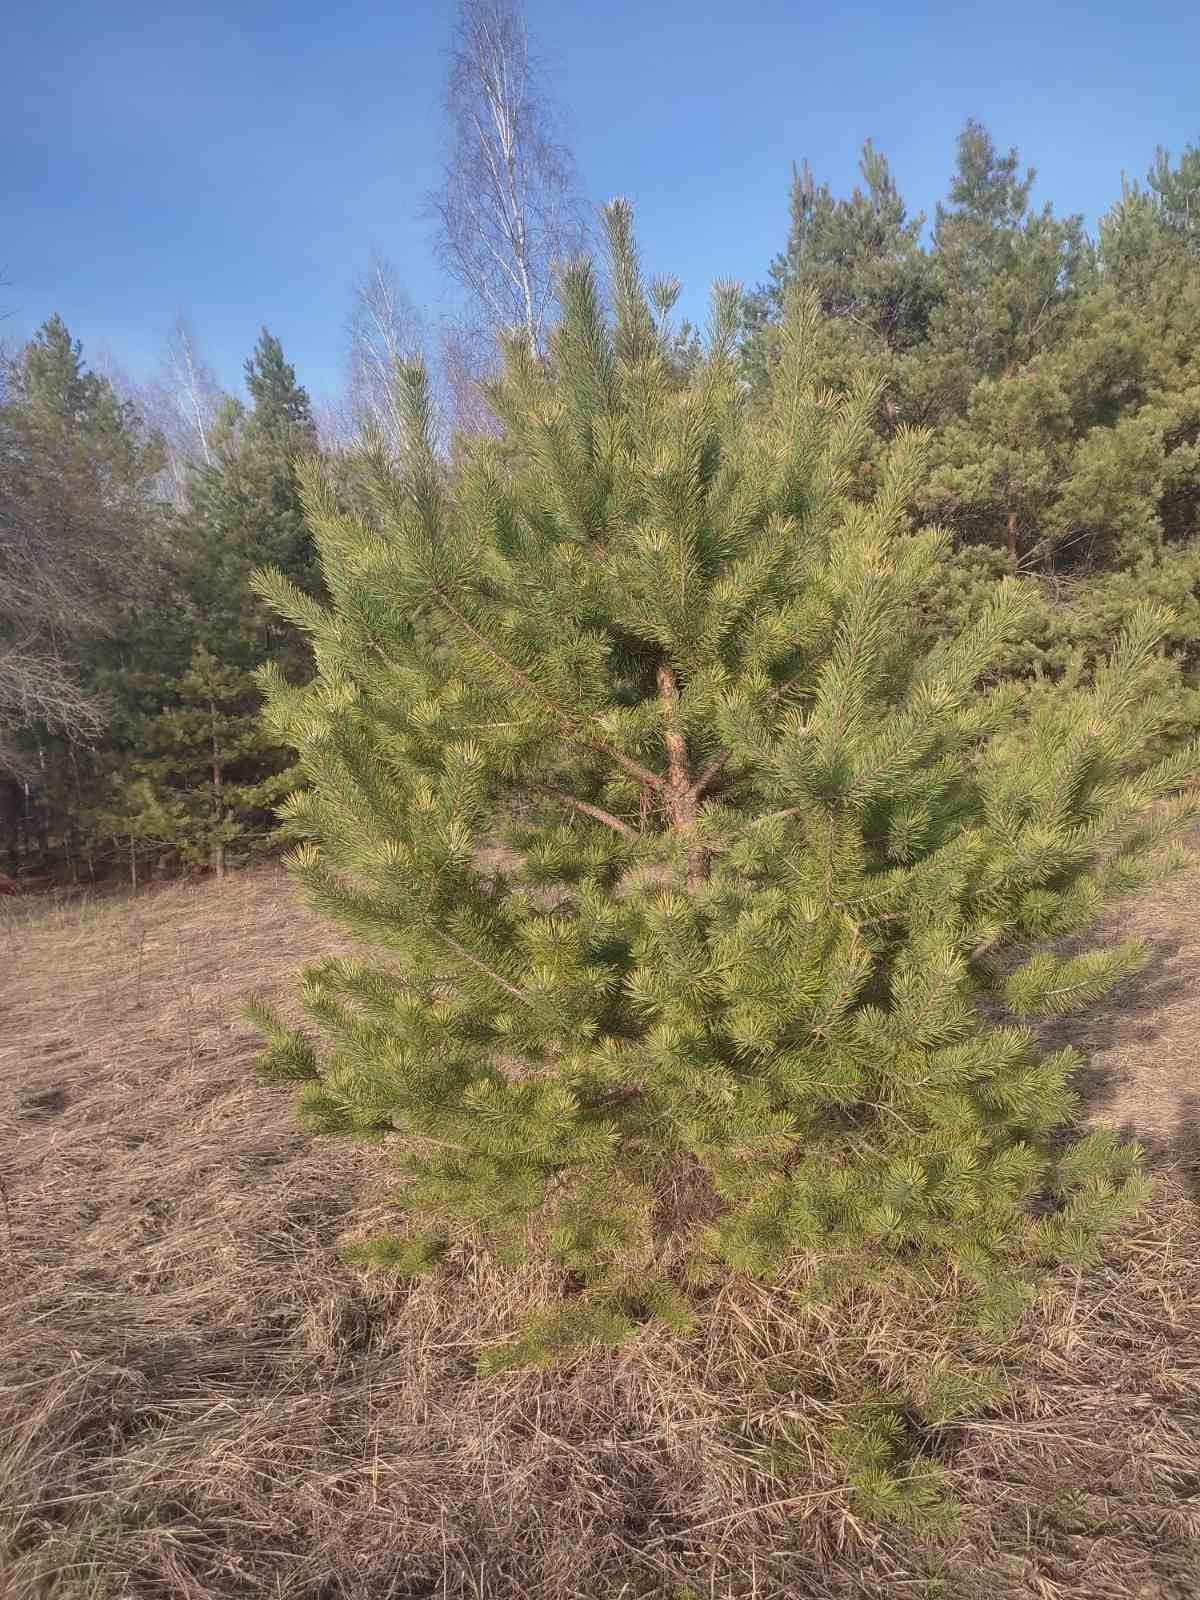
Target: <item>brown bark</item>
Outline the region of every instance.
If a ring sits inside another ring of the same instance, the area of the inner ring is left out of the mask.
[[[686,744],[678,725],[678,685],[673,669],[665,661],[657,668],[657,682],[660,701],[663,705],[666,723],[665,742],[668,760],[668,778],[671,789],[680,797],[691,791],[691,782],[687,759]]]
[[[664,662],[657,668],[657,681],[660,701],[664,711],[665,729],[664,738],[668,761],[668,786],[663,797],[664,809],[673,827],[681,831],[694,825],[699,813],[700,784],[693,784],[687,756],[686,742],[679,726],[679,696],[677,679],[671,666]],[[689,853],[687,860],[687,889],[692,893],[709,880],[712,853],[705,846],[697,844]]]
[[[212,780],[215,812],[218,826],[223,822],[224,815],[223,792],[223,766],[221,758],[217,731],[215,702],[210,702],[212,759]],[[225,863],[223,843],[219,838],[212,849],[212,867],[218,880],[223,880]]]
[[[1018,564],[1018,536],[1017,515],[1015,511],[1010,511],[1007,520],[1007,548],[1010,565],[1015,569]]]
[[[529,790],[557,799],[566,806],[601,823],[631,840],[638,838],[638,830],[604,809],[582,800],[552,786],[539,783],[529,783],[524,786]]]

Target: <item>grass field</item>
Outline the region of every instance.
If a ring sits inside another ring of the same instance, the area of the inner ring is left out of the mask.
[[[932,1541],[864,1524],[820,1439],[844,1368],[883,1378],[903,1372],[911,1336],[869,1296],[836,1315],[798,1311],[787,1287],[726,1286],[686,1345],[648,1328],[628,1349],[583,1358],[557,1371],[476,1379],[472,1354],[553,1285],[463,1252],[415,1288],[363,1277],[338,1262],[336,1244],[379,1223],[388,1189],[388,1151],[309,1141],[295,1129],[289,1095],[251,1074],[255,1042],[236,1005],[250,989],[286,996],[298,960],[338,947],[339,938],[298,907],[274,868],[112,900],[0,901],[0,1592],[5,1600],[216,1596],[308,1600],[486,1597],[490,1600],[606,1600],[638,1596],[1096,1600],[1188,1600],[1200,1593],[1200,1215],[1194,1198],[1200,1117],[1200,873],[1180,878],[1120,912],[1155,948],[1149,969],[1070,1035],[1091,1057],[1085,1116],[1139,1134],[1157,1174],[1156,1202],[1093,1273],[1063,1273],[1003,1351],[1014,1395],[1001,1413],[932,1431],[924,1445],[948,1470],[964,1509],[958,1527]],[[782,1472],[768,1447],[784,1431],[799,1444],[801,1467]]]

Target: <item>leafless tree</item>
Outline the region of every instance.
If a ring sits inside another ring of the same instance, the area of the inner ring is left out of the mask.
[[[212,463],[211,436],[214,422],[226,396],[200,351],[191,320],[181,308],[175,315],[167,331],[158,372],[146,383],[134,383],[113,362],[98,355],[92,364],[107,375],[122,396],[133,401],[140,414],[162,438],[167,456],[164,491],[178,506],[183,500],[189,466]]]
[[[343,393],[333,397],[313,398],[312,411],[318,446],[321,451],[336,454],[350,450],[356,442],[357,430],[348,397]]]
[[[480,381],[496,364],[498,353],[496,342],[461,318],[444,318],[438,329],[439,366],[440,380],[445,399],[445,410],[454,433],[466,437],[497,433],[499,425],[485,398]]]
[[[394,267],[384,257],[373,253],[367,272],[355,284],[352,310],[348,319],[347,414],[355,436],[372,428],[397,452],[402,448],[405,428],[395,381],[400,367],[416,358],[428,359],[428,337],[424,320],[400,284]]]
[[[209,465],[212,461],[208,433],[224,396],[212,371],[200,356],[194,331],[185,312],[179,308],[169,331],[163,361],[163,377],[170,390],[178,416],[196,457]]]
[[[445,104],[449,127],[449,144],[442,185],[428,200],[437,223],[439,254],[448,273],[465,289],[469,301],[463,335],[489,335],[492,347],[498,331],[522,328],[533,351],[543,350],[555,265],[580,251],[587,238],[586,214],[574,157],[562,134],[562,120],[547,74],[532,55],[521,0],[460,0],[451,54]]]
[[[72,549],[81,530],[68,526],[48,508],[46,495],[29,492],[29,475],[23,461],[13,459],[21,445],[0,420],[0,779],[28,777],[28,761],[12,734],[34,723],[81,736],[94,732],[101,723],[101,708],[82,691],[58,642],[68,628],[77,629],[87,613],[90,599],[80,583]]]
[[[148,509],[135,482],[123,483],[79,445],[70,429],[29,427],[20,357],[6,362],[0,392],[0,770],[11,778],[28,776],[16,732],[35,724],[84,738],[100,726],[103,708],[81,689],[70,658],[69,642],[103,631],[115,606],[130,603],[146,573]],[[150,475],[161,455],[142,432],[130,441]]]

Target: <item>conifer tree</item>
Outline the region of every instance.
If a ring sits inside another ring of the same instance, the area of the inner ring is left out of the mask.
[[[116,707],[111,748],[91,810],[91,825],[101,834],[129,842],[130,849],[173,851],[188,863],[209,863],[220,874],[227,847],[248,836],[270,834],[270,808],[288,786],[289,754],[262,728],[255,670],[271,654],[297,676],[309,672],[308,648],[295,630],[265,615],[249,588],[253,569],[270,561],[307,591],[320,591],[320,580],[300,498],[295,459],[316,444],[309,400],[278,340],[265,329],[245,369],[252,408],[230,399],[207,432],[210,461],[189,473],[183,506],[173,526],[170,575],[173,606],[142,606],[114,642],[103,683]]]
[[[973,381],[1002,374],[1056,346],[1068,328],[1082,290],[1090,282],[1093,263],[1081,216],[1056,217],[1049,201],[1038,211],[1029,204],[1036,173],[1032,167],[1021,173],[1016,149],[1000,154],[986,128],[971,118],[959,136],[957,162],[947,205],[938,207],[932,245],[939,300],[930,318],[929,347],[910,370],[905,415],[933,423],[963,413]]]
[[[255,677],[247,670],[223,662],[198,643],[186,671],[171,685],[170,702],[153,715],[134,718],[124,731],[129,752],[112,778],[113,795],[97,809],[93,825],[100,834],[127,840],[134,851],[140,846],[174,852],[189,865],[210,865],[219,878],[224,872],[227,850],[253,832],[264,837],[273,831],[272,808],[293,787],[296,779],[289,753],[265,738],[259,720],[261,697]]]
[[[925,216],[909,217],[887,158],[866,140],[858,166],[864,186],[856,186],[848,199],[835,199],[827,183],[817,183],[807,161],[792,170],[791,229],[786,250],[771,263],[768,282],[750,297],[750,318],[781,313],[788,293],[798,288],[814,294],[825,317],[848,320],[893,351],[907,349],[924,337],[934,296],[929,263],[919,244]]]
[[[1091,1259],[1099,1237],[1143,1195],[1135,1149],[1099,1132],[1061,1148],[1052,1137],[1072,1111],[1075,1055],[1040,1049],[1028,1019],[1087,1005],[1141,961],[1136,944],[1062,955],[1050,941],[1086,929],[1105,900],[1169,863],[1173,833],[1196,809],[1197,750],[1147,761],[1158,710],[1144,689],[1164,622],[1150,607],[1135,610],[1111,660],[1063,695],[1023,699],[989,670],[1024,606],[1020,585],[1000,584],[971,626],[929,647],[913,620],[945,561],[946,535],[905,522],[925,441],[899,429],[865,498],[848,489],[879,394],[867,383],[838,398],[812,383],[813,306],[791,303],[766,406],[750,404],[736,368],[740,291],[719,284],[705,354],[681,384],[653,297],[644,290],[624,203],[607,209],[614,311],[606,320],[592,267],[577,263],[561,279],[561,317],[543,362],[516,338],[489,397],[504,437],[478,441],[453,474],[436,457],[424,374],[406,375],[409,452],[401,475],[382,451],[361,461],[370,512],[347,516],[317,463],[303,480],[330,601],[322,605],[275,571],[257,579],[263,597],[311,638],[318,670],[307,688],[268,668],[269,720],[308,780],[285,807],[303,892],[376,953],[315,963],[303,972],[304,1028],[257,1004],[268,1069],[299,1082],[306,1126],[327,1135],[397,1136],[403,1221],[360,1256],[410,1273],[432,1269],[446,1243],[463,1232],[508,1255],[548,1250],[575,1287],[486,1364],[544,1359],[587,1340],[616,1340],[647,1315],[685,1328],[701,1288],[725,1271],[771,1276],[798,1251],[822,1261],[817,1289],[882,1278],[917,1284],[927,1267],[952,1263],[983,1327],[1004,1326],[1022,1309],[1040,1264]],[[1014,1014],[1001,1022],[977,1003],[987,992]]]

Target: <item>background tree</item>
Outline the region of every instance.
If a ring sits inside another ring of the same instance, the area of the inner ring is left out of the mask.
[[[160,712],[137,721],[128,757],[111,777],[112,798],[96,807],[95,830],[129,842],[133,881],[136,887],[138,851],[167,852],[182,864],[210,866],[221,879],[229,849],[271,832],[271,810],[297,782],[289,751],[273,746],[260,727],[261,695],[252,673],[220,661],[204,645],[195,645],[187,670],[172,684],[169,701]]]
[[[921,214],[910,219],[886,157],[867,139],[858,166],[865,187],[855,187],[848,199],[835,199],[826,182],[818,184],[807,161],[792,171],[791,229],[786,250],[771,263],[768,282],[749,297],[748,308],[752,325],[780,315],[790,291],[812,292],[827,320],[844,319],[891,351],[907,349],[924,337],[934,296],[929,267],[920,242],[925,219]]]
[[[575,160],[563,134],[562,119],[547,73],[532,53],[521,0],[460,0],[444,101],[449,137],[442,184],[428,199],[437,226],[436,243],[440,261],[466,294],[463,314],[453,321],[449,352],[452,392],[463,396],[489,366],[499,332],[519,328],[531,351],[542,350],[552,298],[554,265],[578,253],[587,237],[586,217]]]
[[[319,593],[320,581],[299,498],[296,458],[316,448],[309,398],[275,337],[265,330],[245,368],[249,406],[229,398],[207,431],[210,462],[189,469],[184,503],[171,522],[168,553],[157,590],[126,615],[93,660],[93,681],[111,708],[106,738],[88,757],[80,828],[90,839],[111,839],[117,862],[168,852],[177,860],[223,869],[226,849],[237,842],[262,842],[272,832],[271,806],[282,790],[275,779],[292,761],[260,725],[260,698],[251,674],[272,653],[302,677],[308,672],[308,650],[296,633],[266,616],[250,591],[249,574],[265,560],[276,563],[300,585]]]
[[[1039,211],[1031,210],[1030,197],[1036,174],[1031,166],[1022,173],[1015,148],[1001,156],[986,129],[972,118],[959,136],[956,168],[947,205],[938,206],[932,248],[938,294],[930,319],[928,349],[909,366],[903,415],[927,423],[963,414],[973,382],[1004,375],[1056,346],[1090,277],[1092,259],[1080,215],[1057,219],[1049,202]]]
[[[93,736],[105,717],[105,702],[86,681],[85,656],[96,640],[111,630],[134,600],[137,578],[159,559],[159,526],[150,489],[163,464],[162,446],[106,380],[87,370],[81,349],[57,315],[40,329],[10,368],[0,420],[0,750],[6,771],[4,805],[10,862],[15,853],[16,782],[44,773],[47,742]]]
[[[394,453],[403,447],[404,425],[398,402],[398,377],[404,365],[416,359],[429,359],[428,334],[424,320],[400,284],[394,266],[376,253],[364,274],[354,286],[352,308],[348,322],[347,405],[352,432],[359,435],[368,430],[378,431]]]
[[[181,309],[177,311],[166,336],[159,374],[148,386],[142,409],[152,418],[166,445],[174,504],[182,504],[186,494],[188,470],[196,465],[212,465],[211,433],[225,396],[212,370],[201,353],[189,316]]]

